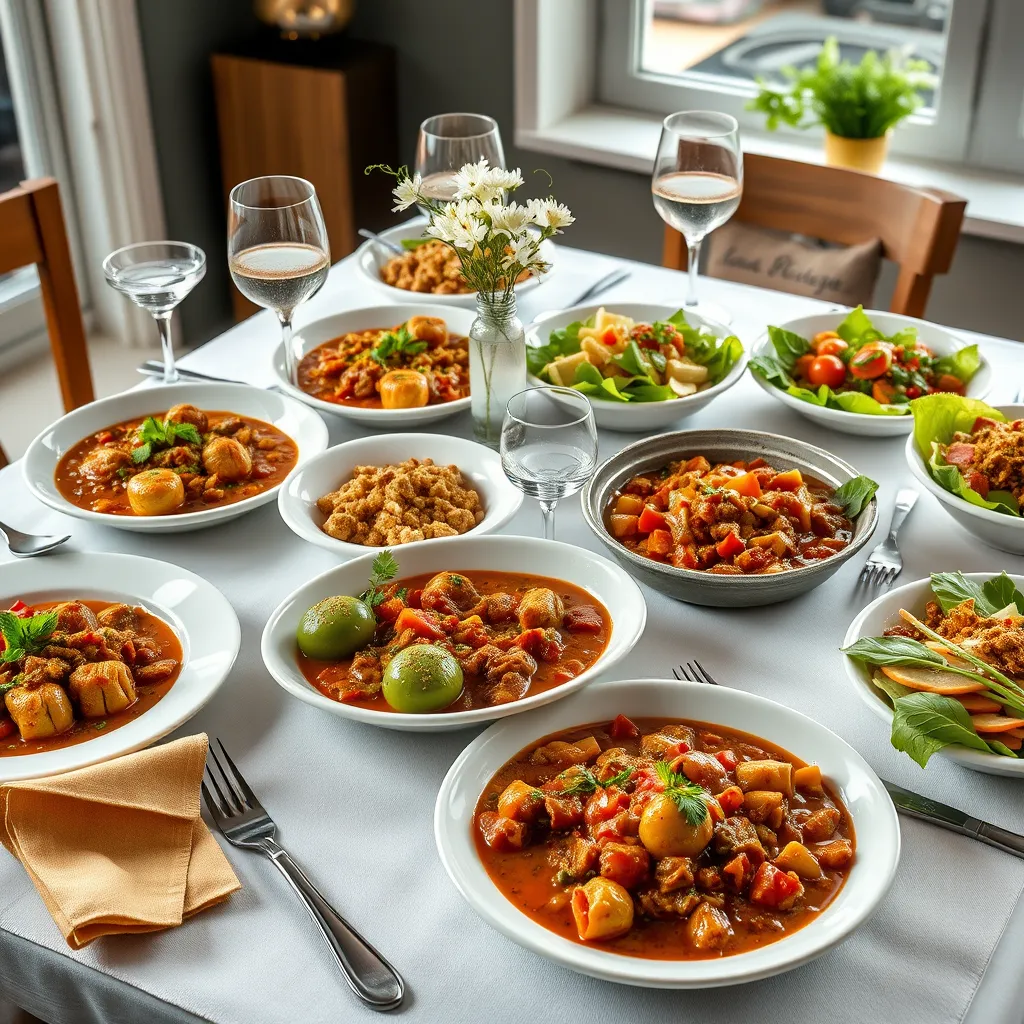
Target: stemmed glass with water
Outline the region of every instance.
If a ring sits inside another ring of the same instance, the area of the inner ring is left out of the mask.
[[[179,378],[175,365],[170,319],[174,309],[205,276],[206,257],[203,251],[193,244],[171,241],[159,241],[132,244],[116,250],[105,258],[102,267],[107,283],[154,316],[161,341],[165,384],[176,383]]]
[[[743,161],[737,120],[730,115],[711,111],[683,111],[668,116],[664,120],[652,178],[652,193],[654,205],[662,220],[682,234],[687,244],[689,277],[685,308],[712,319],[728,322],[731,318],[727,311],[697,298],[697,277],[701,243],[707,234],[730,219],[739,206],[743,184]]]
[[[454,175],[463,165],[487,159],[490,167],[504,167],[504,152],[497,122],[489,116],[470,113],[451,113],[433,116],[423,121],[420,128],[416,152],[415,169],[422,177],[422,195],[441,202],[453,200],[455,191]]]
[[[598,439],[592,407],[585,395],[568,388],[548,386],[532,388],[516,394],[509,400],[500,438],[500,451],[504,472],[511,482],[526,494],[538,499],[543,517],[545,539],[554,539],[554,514],[558,500],[579,491],[593,474],[597,464]]]
[[[281,323],[286,376],[293,385],[297,383],[298,356],[292,343],[292,319],[295,308],[316,294],[325,282],[330,268],[330,248],[322,213],[314,186],[305,179],[291,176],[273,175],[251,179],[235,186],[229,196],[228,257],[231,277],[241,293],[257,305],[274,310]]]

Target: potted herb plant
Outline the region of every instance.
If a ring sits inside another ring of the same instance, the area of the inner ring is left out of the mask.
[[[766,128],[774,130],[782,123],[802,129],[821,124],[825,130],[825,157],[828,164],[877,174],[885,160],[890,136],[894,127],[920,107],[922,90],[935,87],[937,80],[926,61],[910,59],[902,51],[894,50],[881,56],[869,50],[857,65],[840,58],[837,40],[831,36],[825,42],[814,67],[803,69],[788,67],[781,70],[786,81],[779,83],[757,79],[762,90],[746,107],[766,115]]]

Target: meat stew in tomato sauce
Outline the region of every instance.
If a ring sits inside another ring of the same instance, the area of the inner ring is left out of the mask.
[[[268,422],[226,411],[205,411],[183,403],[162,414],[130,419],[103,429],[76,443],[59,460],[55,474],[56,487],[65,499],[84,510],[113,515],[167,515],[189,513],[236,503],[278,486],[298,461],[298,447],[294,440]]]
[[[422,574],[389,584],[374,610],[378,623],[372,642],[348,659],[328,662],[307,657],[301,651],[297,653],[299,668],[310,683],[329,698],[378,711],[393,711],[380,689],[387,663],[404,649],[417,644],[432,644],[452,654],[463,671],[464,685],[461,695],[443,710],[448,713],[505,704],[562,685],[592,666],[604,651],[611,635],[611,619],[607,610],[586,591],[565,581],[519,573],[451,570],[435,574]]]
[[[535,922],[567,939],[625,955],[656,959],[705,959],[742,953],[777,941],[813,921],[835,897],[848,876],[854,856],[854,831],[851,816],[816,767],[765,741],[742,732],[700,722],[629,719],[621,715],[614,720],[567,731],[539,740],[507,762],[486,786],[476,806],[473,830],[478,853],[491,879],[505,897]]]
[[[144,608],[101,600],[35,601],[30,606],[19,599],[0,615],[0,652],[21,651],[21,655],[0,663],[0,757],[48,751],[80,743],[134,721],[164,697],[179,676],[183,661],[183,646],[171,626]]]
[[[606,512],[606,528],[623,546],[637,554],[675,567],[721,574],[769,574],[802,567],[830,557],[849,546],[855,526],[832,497],[833,489],[795,469],[780,471],[762,459],[712,464],[703,455],[670,463],[665,468],[633,476],[613,498]]]

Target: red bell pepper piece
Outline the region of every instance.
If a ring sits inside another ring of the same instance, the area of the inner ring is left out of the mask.
[[[445,631],[424,611],[405,607],[399,614],[395,623],[395,630],[399,633],[407,629],[411,629],[419,635],[431,639],[441,639],[445,637]]]
[[[736,755],[733,750],[726,749],[715,752],[716,759],[729,771],[733,770],[738,765],[738,760]]]
[[[638,530],[642,533],[651,533],[656,530],[662,530],[667,529],[667,521],[663,513],[654,508],[652,505],[648,504],[644,508],[640,515],[638,522]]]
[[[731,558],[745,550],[745,543],[736,532],[730,532],[716,547],[716,551],[720,558],[725,559]]]
[[[640,737],[640,729],[625,715],[619,714],[614,720],[609,732],[610,737],[614,739],[625,739]]]

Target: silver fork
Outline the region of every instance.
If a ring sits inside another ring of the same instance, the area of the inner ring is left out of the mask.
[[[672,670],[676,679],[680,681],[703,683],[711,685],[719,685],[717,681],[706,671],[700,663],[695,660],[692,662],[688,662]]]
[[[918,499],[918,492],[907,487],[898,492],[888,536],[872,550],[860,574],[859,582],[871,586],[890,586],[902,570],[903,564],[897,541],[897,535],[904,521]]]
[[[218,827],[232,845],[261,852],[270,858],[288,881],[304,905],[336,957],[348,983],[355,995],[373,1009],[384,1011],[396,1009],[404,998],[404,982],[394,967],[338,914],[275,839],[276,826],[232,761],[221,742],[217,741],[223,761],[211,743],[202,788],[204,800]]]

